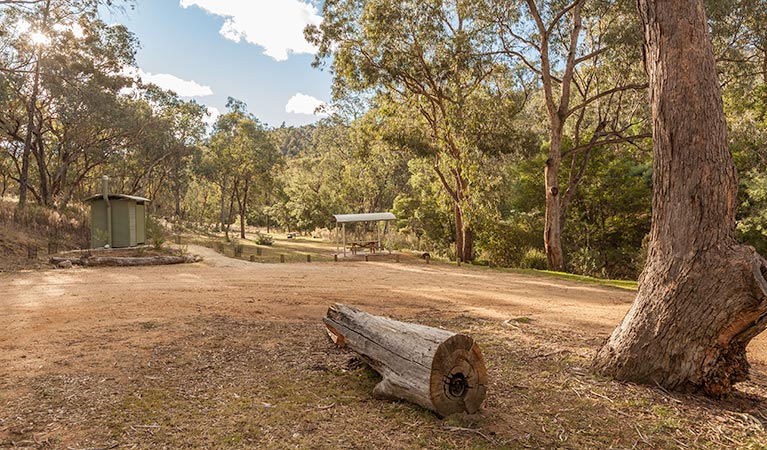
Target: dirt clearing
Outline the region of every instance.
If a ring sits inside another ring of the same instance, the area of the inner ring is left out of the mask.
[[[722,402],[605,380],[589,374],[588,363],[601,342],[623,316],[634,296],[633,292],[508,273],[416,263],[374,262],[293,264],[258,264],[225,258],[206,248],[192,247],[191,252],[205,255],[206,262],[179,266],[55,270],[0,274],[0,447],[53,448],[403,448],[693,448],[758,447],[767,441],[767,380],[763,374],[767,357],[763,336],[749,348],[755,365],[754,381],[739,385],[740,391]],[[347,303],[377,314],[471,334],[483,349],[491,383],[482,413],[441,420],[415,405],[371,399],[370,393],[378,377],[350,353],[333,348],[320,321],[330,303]]]

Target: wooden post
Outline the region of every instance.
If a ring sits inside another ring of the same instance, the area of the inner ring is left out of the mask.
[[[369,260],[369,255],[367,254],[365,254],[365,261],[368,262]]]
[[[255,255],[250,255],[250,262],[255,262]]]
[[[338,254],[334,254],[334,262],[338,262]]]
[[[429,264],[430,262],[430,254],[428,253],[427,252],[424,256],[424,257],[426,264]]]
[[[307,263],[311,263],[311,256],[312,255],[308,254],[306,256]]]
[[[324,322],[333,341],[339,346],[346,346],[363,356],[373,369],[380,373],[383,379],[375,386],[372,396],[385,399],[402,399],[415,403],[435,412],[442,417],[461,412],[475,413],[479,410],[486,396],[487,382],[487,373],[480,348],[469,336],[426,326],[396,321],[385,317],[375,316],[348,306],[337,304],[330,307]]]
[[[285,262],[285,256],[284,254],[280,254],[280,262],[283,263]]]
[[[346,256],[346,224],[344,223],[342,224],[343,242],[343,254],[345,258]]]

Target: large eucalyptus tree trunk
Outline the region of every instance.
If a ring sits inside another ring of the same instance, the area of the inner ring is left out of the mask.
[[[737,184],[735,168],[727,146],[725,122],[719,83],[702,0],[639,0],[640,15],[644,26],[646,67],[650,80],[654,127],[654,184],[653,215],[647,264],[640,280],[639,292],[631,309],[596,356],[594,366],[600,373],[624,380],[655,384],[676,390],[699,391],[716,396],[729,392],[734,383],[747,379],[749,367],[746,357],[746,345],[767,326],[767,262],[751,248],[737,244],[734,237]]]

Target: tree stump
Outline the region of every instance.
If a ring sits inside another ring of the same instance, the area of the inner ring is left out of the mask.
[[[474,413],[478,411],[486,396],[487,374],[480,348],[469,336],[426,326],[396,321],[392,319],[372,315],[349,306],[337,304],[329,308],[324,322],[333,341],[339,346],[347,346],[362,356],[370,366],[384,378],[373,390],[373,397],[392,400],[404,399],[433,411],[442,417],[461,412]]]

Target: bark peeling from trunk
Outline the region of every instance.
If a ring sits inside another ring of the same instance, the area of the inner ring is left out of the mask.
[[[653,215],[647,264],[641,277],[638,295],[631,309],[595,357],[594,366],[597,372],[623,380],[658,385],[674,390],[702,392],[717,397],[730,392],[734,383],[748,379],[749,365],[746,359],[746,345],[767,326],[767,262],[752,248],[738,244],[734,239],[737,179],[734,163],[728,150],[721,92],[704,12],[701,0],[638,0],[645,34],[645,62],[650,81],[654,128],[654,182]]]

